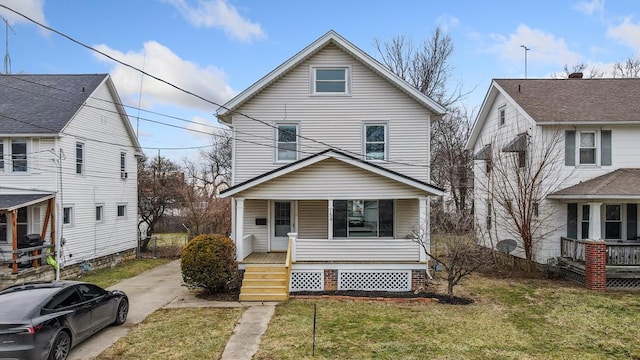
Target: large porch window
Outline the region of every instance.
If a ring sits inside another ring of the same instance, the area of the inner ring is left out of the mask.
[[[590,209],[590,205],[582,205],[581,229],[581,233],[580,238],[583,239],[588,239],[589,237],[589,225]]]
[[[393,237],[394,229],[394,217],[393,200],[334,200],[333,208],[333,235],[338,238],[375,237]]]

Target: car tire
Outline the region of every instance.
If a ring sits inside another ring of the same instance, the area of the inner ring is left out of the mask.
[[[115,325],[120,325],[124,324],[126,320],[128,315],[129,305],[127,299],[123,298],[118,305],[117,311],[116,314],[116,318],[114,322]]]
[[[50,353],[47,360],[64,360],[68,357],[71,347],[71,339],[69,335],[66,331],[60,331],[54,340]]]

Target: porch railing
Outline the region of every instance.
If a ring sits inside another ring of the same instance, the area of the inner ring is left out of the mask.
[[[640,266],[640,243],[632,243],[626,242],[618,243],[606,242],[607,252],[607,265],[612,266]],[[561,256],[569,259],[573,261],[584,262],[585,260],[585,248],[586,240],[573,239],[564,237],[561,237]]]
[[[42,244],[44,245],[26,248],[22,248],[8,251],[4,251],[0,260],[0,264],[9,264],[12,269],[12,274],[17,274],[23,266],[26,268],[37,268],[40,266],[42,259],[45,259],[50,256],[56,256],[53,252],[49,253],[48,249],[53,248],[55,244]],[[9,258],[6,257],[7,254],[11,254]]]
[[[344,239],[336,239],[332,240],[324,239],[301,239],[297,238],[295,242],[293,250],[294,261],[359,261],[363,262],[376,261],[384,261],[395,262],[397,261],[416,262],[420,260],[420,250],[419,246],[415,241],[408,239],[380,239],[376,238]]]

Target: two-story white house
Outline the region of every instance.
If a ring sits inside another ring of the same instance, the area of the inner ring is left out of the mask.
[[[443,116],[444,108],[403,81],[374,59],[334,31],[329,31],[220,108],[217,115],[220,121],[233,129],[233,186],[221,194],[233,197],[232,236],[235,242],[241,269],[245,270],[241,300],[286,299],[286,291],[363,290],[407,291],[421,286],[426,276],[427,258],[417,243],[411,239],[416,231],[429,240],[429,197],[442,195],[442,190],[429,184],[430,123]],[[280,272],[289,255],[291,278],[286,273],[276,281],[251,281],[256,278],[269,278],[271,273]]]
[[[545,176],[533,202],[531,226],[535,227],[542,236],[533,243],[533,260],[544,265],[551,258],[569,259],[576,279],[590,282],[589,273],[585,274],[585,263],[589,263],[589,248],[594,244],[605,252],[609,287],[633,287],[636,282],[632,275],[620,273],[640,264],[639,221],[640,180],[640,79],[583,79],[580,73],[566,79],[493,79],[483,103],[467,146],[475,155],[474,175],[476,231],[481,244],[499,249],[501,242],[513,240],[518,244],[513,255],[524,257],[522,239],[508,229],[513,225],[504,220],[505,202],[498,203],[490,189],[499,189],[502,175],[496,168],[496,161],[511,156],[520,167],[519,174],[528,173],[527,165],[540,170],[539,161],[546,158],[549,163],[538,176]],[[554,153],[544,155],[550,149]],[[516,172],[510,171],[512,179]]]
[[[58,241],[60,266],[66,266],[112,255],[135,251],[137,244],[137,156],[141,154],[141,149],[109,74],[71,75],[22,75],[0,75],[0,246],[3,262],[14,263],[14,251],[25,235],[38,234],[46,244]]]

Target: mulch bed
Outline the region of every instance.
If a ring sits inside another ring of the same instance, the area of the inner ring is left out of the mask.
[[[345,299],[356,299],[380,301],[393,302],[436,302],[444,304],[457,305],[467,305],[475,302],[471,299],[460,297],[449,297],[445,294],[422,292],[417,293],[411,292],[395,292],[373,291],[337,290],[334,291],[310,292],[312,291],[294,292],[289,295],[295,298],[322,298]]]

